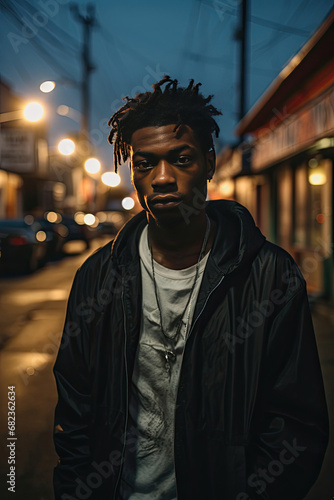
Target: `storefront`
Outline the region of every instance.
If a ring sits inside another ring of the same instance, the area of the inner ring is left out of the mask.
[[[13,93],[10,87],[0,80],[0,113],[1,117],[0,130],[0,218],[19,218],[34,210],[43,213],[45,206],[45,188],[49,175],[49,166],[48,147],[46,138],[47,132],[45,121],[33,123],[21,118],[20,113],[24,107],[24,101]]]
[[[309,293],[334,299],[333,271],[333,178],[334,144],[334,67],[332,59],[332,48],[334,44],[334,17],[333,12],[319,29],[301,50],[282,71],[279,76],[240,123],[237,130],[239,135],[246,134],[251,138],[252,152],[250,172],[244,175],[243,184],[251,183],[253,187],[251,198],[248,204],[258,224],[268,238],[282,246],[292,254],[301,268],[307,283]],[[237,186],[240,181],[236,181],[235,198],[242,202]]]

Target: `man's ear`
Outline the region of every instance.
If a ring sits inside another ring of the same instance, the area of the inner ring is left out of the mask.
[[[206,154],[206,158],[207,174],[208,179],[211,180],[214,174],[215,170],[216,161],[216,157],[214,149],[210,149]]]
[[[128,160],[130,172],[130,175],[131,183],[135,189],[135,187],[133,177],[133,158],[132,160],[133,155],[133,151],[131,146],[130,144],[130,148]]]

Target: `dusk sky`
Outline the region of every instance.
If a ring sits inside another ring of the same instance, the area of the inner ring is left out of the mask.
[[[151,89],[151,84],[167,73],[185,86],[191,78],[203,83],[201,90],[205,95],[214,94],[213,104],[224,113],[218,120],[221,130],[219,147],[236,139],[233,133],[238,117],[239,42],[234,39],[238,27],[240,0],[171,0],[167,2],[150,0],[134,1],[95,0],[96,25],[92,31],[92,61],[96,69],[91,73],[91,114],[90,129],[97,156],[102,159],[104,171],[112,169],[112,149],[107,142],[108,128],[105,124],[111,115],[121,104],[121,97]],[[82,28],[71,11],[70,0],[1,0],[1,78],[28,101],[33,99],[45,104],[49,126],[49,142],[52,147],[67,133],[78,130],[78,124],[71,119],[56,115],[57,106],[64,104],[80,111],[81,50]],[[332,0],[251,0],[249,5],[247,109],[251,107],[288,61],[301,47],[325,19],[333,5]],[[58,84],[51,94],[41,94],[39,84],[45,80],[53,80]],[[81,14],[85,14],[87,2],[77,2]]]

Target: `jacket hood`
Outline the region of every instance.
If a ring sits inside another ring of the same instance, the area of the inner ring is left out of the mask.
[[[217,232],[210,256],[219,270],[226,274],[254,259],[255,256],[263,245],[265,238],[256,226],[254,221],[248,210],[237,202],[228,200],[216,200],[206,202],[206,208],[208,216],[215,221],[217,225]],[[113,243],[112,250],[112,259],[120,266],[125,266],[130,264],[138,253],[138,244],[141,233],[147,223],[146,212],[143,210],[129,221],[118,233]]]
[[[207,202],[207,214],[217,223],[217,232],[211,253],[216,265],[224,274],[228,274],[237,268],[253,260],[264,243],[265,238],[255,223],[250,213],[245,207],[234,201],[226,200],[215,200]]]

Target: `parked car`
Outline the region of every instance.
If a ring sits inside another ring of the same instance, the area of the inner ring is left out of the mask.
[[[38,227],[34,227],[28,224],[23,220],[12,220],[0,220],[0,272],[33,272],[45,261],[47,254],[47,236],[44,230]]]
[[[68,232],[67,228],[63,225],[61,223],[55,222],[54,223],[49,221],[45,218],[39,218],[34,220],[32,226],[36,229],[38,228],[42,230],[46,233],[47,249],[47,259],[50,260],[60,257],[62,254],[63,248]]]
[[[129,212],[119,211],[101,211],[96,214],[97,218],[99,219],[99,223],[98,228],[99,234],[106,235],[104,234],[111,235],[116,235],[117,233],[123,226],[132,216]]]
[[[76,241],[80,241],[84,242],[86,250],[90,247],[91,240],[97,236],[96,228],[92,228],[86,224],[79,224],[75,221],[73,217],[66,215],[62,215],[62,219],[61,223],[68,231],[65,239],[65,243]]]

